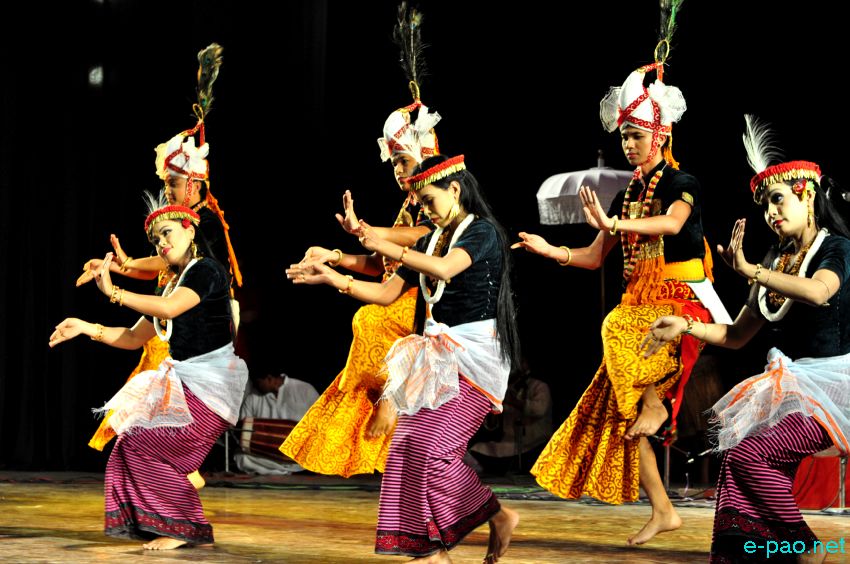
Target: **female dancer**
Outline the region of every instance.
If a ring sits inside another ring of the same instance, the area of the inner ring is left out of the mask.
[[[614,201],[615,216],[607,217],[594,192],[582,187],[581,196],[589,225],[600,230],[592,245],[584,248],[552,247],[542,237],[520,232],[521,242],[514,245],[558,261],[561,265],[597,269],[618,241],[623,247],[625,290],[620,303],[603,322],[603,362],[594,379],[562,427],[556,432],[531,471],[542,486],[560,497],[576,498],[586,494],[611,504],[638,500],[640,482],[651,500],[652,516],[642,530],[628,540],[629,544],[642,544],[658,533],[678,528],[682,524],[663,487],[652,447],[646,437],[654,434],[669,416],[661,400],[666,395],[681,400],[681,390],[699,353],[698,341],[687,338],[647,363],[640,362],[639,344],[649,323],[660,315],[684,312],[707,321],[711,315],[695,293],[705,287],[694,284],[711,278],[711,258],[703,238],[700,185],[692,175],[679,171],[671,152],[671,126],[685,111],[685,102],[679,89],[656,80],[648,89],[643,86],[645,72],[658,68],[658,64],[640,68],[629,76],[621,88],[614,88],[601,103],[603,124],[610,132],[619,129],[626,158],[636,169],[630,185]]]
[[[151,204],[153,209],[145,222],[145,229],[154,247],[175,275],[159,297],[128,292],[111,283],[112,253],[107,255],[95,276],[97,286],[113,302],[144,314],[132,328],[106,327],[70,317],[58,325],[50,338],[51,347],[82,334],[116,348],[137,349],[154,336],[168,342],[171,356],[157,370],[145,371],[132,378],[101,410],[110,412],[109,427],[120,436],[108,460],[105,477],[105,533],[112,537],[148,539],[145,549],[171,549],[184,545],[205,545],[213,543],[212,527],[205,518],[198,494],[186,474],[197,469],[219,436],[237,420],[247,376],[246,364],[234,354],[229,276],[219,262],[208,258],[198,258],[195,240],[200,217],[188,207]]]
[[[386,378],[380,371],[380,362],[395,341],[414,332],[417,289],[411,286],[399,299],[385,305],[370,304],[359,308],[352,321],[353,338],[345,367],[297,425],[279,449],[310,471],[345,476],[384,470],[396,414],[383,402],[377,403]],[[408,60],[405,53],[417,52],[415,48],[402,50],[402,58],[406,61],[413,103],[391,113],[385,122],[382,137],[378,139],[382,161],[391,161],[396,182],[402,190],[407,190],[405,180],[422,160],[439,152],[434,128],[441,118],[421,103],[416,73],[417,59]],[[309,248],[302,263],[318,261],[370,276],[381,275],[383,281],[390,280],[400,265],[399,261],[377,255],[354,255],[315,246]],[[392,228],[372,228],[380,237],[401,246],[411,246],[432,228],[412,193],[408,193]],[[407,41],[418,42],[420,30],[415,9],[409,13],[402,2],[396,36]],[[362,231],[349,191],[343,196],[344,216],[337,213],[337,219],[347,232],[360,236]]]
[[[718,434],[718,449],[724,453],[718,483],[711,560],[718,563],[746,561],[822,561],[826,553],[803,519],[791,491],[797,468],[803,458],[834,445],[845,454],[850,450],[850,276],[850,233],[829,198],[842,196],[829,179],[821,176],[820,167],[812,162],[794,161],[775,164],[775,154],[769,145],[770,131],[747,116],[748,130],[744,137],[750,163],[757,174],[750,182],[755,202],[763,208],[765,221],[780,239],[761,263],[748,263],[743,250],[745,219],[737,220],[728,247],[718,249],[727,263],[753,285],[749,299],[733,324],[704,323],[686,316],[663,316],[653,323],[644,341],[648,356],[685,334],[725,348],[741,348],[768,322],[776,341],[769,353],[765,372],[741,382],[713,406]]]
[[[327,284],[362,301],[389,305],[418,284],[430,309],[423,335],[413,335],[397,341],[385,359],[387,379],[384,397],[400,413],[382,481],[376,547],[379,554],[405,554],[424,562],[451,562],[447,552],[475,528],[489,520],[491,533],[486,562],[494,562],[505,553],[519,516],[501,505],[490,490],[482,485],[472,469],[461,462],[469,440],[492,408],[500,411],[512,358],[517,358],[518,340],[509,277],[509,252],[504,231],[494,217],[473,176],[465,169],[463,156],[449,158],[438,156],[424,160],[408,183],[438,229],[411,248],[383,240],[364,222],[361,241],[366,249],[397,259],[402,265],[396,275],[382,283],[357,281],[317,262],[291,266],[286,275],[296,283]]]

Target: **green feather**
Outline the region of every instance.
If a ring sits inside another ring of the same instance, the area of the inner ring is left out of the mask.
[[[214,98],[212,92],[213,84],[217,78],[222,61],[222,56],[223,48],[216,43],[212,43],[207,47],[201,50],[197,56],[199,64],[197,93],[198,105],[202,114],[201,119],[210,112]]]

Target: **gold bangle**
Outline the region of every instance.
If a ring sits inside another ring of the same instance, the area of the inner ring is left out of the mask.
[[[619,219],[617,215],[613,216],[613,225],[610,231],[608,232],[612,235],[616,235],[617,231],[617,223]]]
[[[762,268],[762,265],[759,263],[756,267],[756,268],[755,272],[753,276],[749,281],[749,285],[751,285],[755,283],[759,283],[758,279]]]
[[[339,249],[334,249],[331,251],[337,253],[338,258],[334,261],[335,260],[329,260],[328,263],[329,265],[334,267],[338,266],[343,258],[343,254],[341,250]]]
[[[566,251],[567,255],[567,259],[563,262],[559,260],[556,261],[559,265],[564,266],[568,266],[571,262],[572,257],[572,253],[570,248],[565,246],[558,247]]]
[[[89,338],[94,341],[101,342],[103,341],[103,337],[104,327],[103,325],[98,323],[99,324],[95,324],[97,331],[94,335]]]
[[[338,291],[341,293],[350,295],[352,291],[352,287],[353,285],[354,279],[352,275],[346,275],[347,280],[348,278],[348,283],[345,289],[339,289]]]
[[[128,256],[123,262],[120,266],[119,270],[122,272],[126,272],[127,271],[129,267],[129,263],[133,260],[133,258]]]
[[[113,289],[111,293],[110,299],[110,303],[116,303],[118,300],[118,293],[120,289],[117,285],[113,285]]]
[[[405,256],[409,249],[409,247],[408,246],[404,246],[400,257],[398,260],[399,262],[403,262]]]

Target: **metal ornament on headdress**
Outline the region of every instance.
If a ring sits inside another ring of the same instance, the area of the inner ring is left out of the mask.
[[[400,49],[400,62],[406,76],[413,103],[392,112],[385,122],[383,128],[383,136],[377,139],[381,153],[382,162],[390,160],[394,154],[403,153],[409,155],[418,162],[440,153],[434,127],[441,119],[438,113],[430,113],[420,98],[420,84],[427,71],[423,51],[426,46],[421,39],[422,14],[414,9],[408,10],[406,2],[402,2],[398,9],[397,22],[393,30],[393,39]],[[418,109],[416,121],[412,120],[411,114]]]
[[[769,125],[750,114],[745,114],[746,129],[742,137],[747,154],[748,163],[756,174],[750,181],[754,202],[760,203],[766,190],[770,185],[791,180],[810,180],[820,182],[821,170],[818,164],[808,161],[793,161],[781,162],[782,154],[774,144],[774,135]]]

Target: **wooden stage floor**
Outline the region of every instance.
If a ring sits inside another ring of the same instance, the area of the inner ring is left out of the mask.
[[[214,475],[201,494],[206,513],[214,527],[217,543],[214,549],[181,549],[164,552],[143,551],[138,542],[109,539],[102,534],[102,475],[0,473],[0,562],[140,562],[157,563],[192,562],[223,563],[257,562],[342,564],[407,562],[405,557],[385,557],[372,554],[378,497],[376,478],[344,480],[317,476],[280,478],[270,484],[257,480],[216,480]],[[557,500],[529,484],[493,485],[505,504],[520,512],[521,521],[503,563],[653,563],[706,562],[710,542],[713,508],[708,501],[677,502],[684,525],[680,530],[661,535],[642,548],[625,547],[625,537],[639,529],[649,516],[650,506],[641,503],[614,507],[584,502]],[[850,536],[850,517],[808,512],[807,521],[824,542]],[[483,525],[450,554],[455,563],[480,563],[486,547],[487,527]],[[831,555],[826,562],[850,562],[848,555]]]

